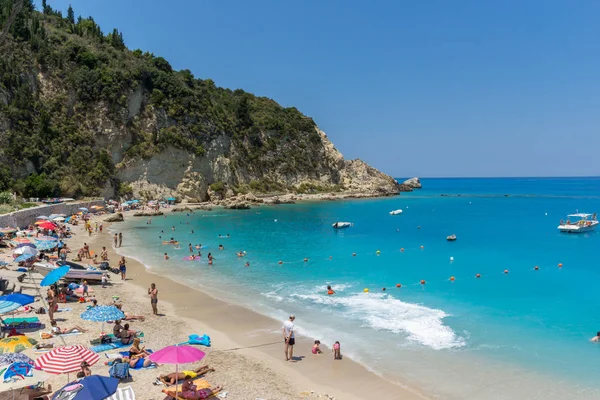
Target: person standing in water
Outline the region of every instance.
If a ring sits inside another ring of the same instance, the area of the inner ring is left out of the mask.
[[[158,315],[157,307],[158,299],[157,294],[158,296],[158,289],[157,291],[156,286],[153,282],[148,290],[148,294],[150,295],[151,304],[153,312],[154,315]]]
[[[294,325],[293,321],[295,320],[295,315],[289,315],[289,319],[283,322],[282,330],[284,338],[284,344],[285,342],[284,350],[286,358],[286,362],[292,360],[293,356],[293,348],[295,344]]]
[[[119,233],[118,236],[118,247],[120,248],[122,245],[122,233]]]
[[[113,239],[115,249],[116,248],[118,243],[118,237],[117,233],[115,233]]]

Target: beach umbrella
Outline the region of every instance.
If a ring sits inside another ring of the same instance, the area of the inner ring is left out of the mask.
[[[41,215],[41,216],[36,217],[36,219],[41,220],[48,220],[51,218],[48,216]]]
[[[36,245],[32,243],[26,243],[22,242],[24,243],[19,243],[16,247],[17,249],[23,247],[30,247],[35,249],[36,247]]]
[[[5,354],[0,354],[0,366],[3,366],[15,363],[23,363],[34,364],[34,361],[23,353],[3,353]]]
[[[23,335],[19,335],[17,336],[12,336],[0,339],[0,354],[9,353],[19,353],[27,349],[32,347],[37,344],[36,340]]]
[[[29,246],[23,246],[19,247],[13,251],[14,256],[15,255],[37,255],[38,251],[35,248],[35,244],[33,247]],[[24,244],[25,244],[24,241],[23,243],[19,243],[19,245]],[[26,244],[30,244],[32,243],[28,243]]]
[[[44,229],[54,230],[57,229],[57,226],[53,223],[49,221],[44,221],[36,225]]]
[[[35,255],[21,255],[14,259],[15,262],[24,262],[30,260],[30,259],[35,257]]]
[[[62,278],[68,273],[70,269],[69,266],[63,266],[53,270],[45,276],[41,282],[40,281],[40,286],[48,286],[52,285],[57,282]]]
[[[97,322],[102,322],[101,331],[104,331],[103,323],[109,321],[121,320],[125,318],[125,314],[115,306],[97,306],[89,309],[85,311],[80,315],[82,319]]]
[[[36,299],[34,297],[29,295],[18,293],[14,293],[9,295],[4,296],[0,296],[0,314],[8,313],[17,309],[25,305],[33,303]]]
[[[68,384],[53,395],[52,400],[103,400],[114,394],[118,388],[119,380],[115,378],[93,375]]]
[[[6,227],[4,228],[0,228],[0,233],[9,234],[9,233],[13,233],[18,231],[18,229],[14,228]]]
[[[64,346],[55,348],[37,358],[34,363],[35,367],[52,374],[61,374],[74,372],[80,370],[81,363],[85,361],[90,365],[92,365],[99,361],[99,356],[88,348],[80,345],[75,345],[71,346]]]
[[[65,221],[65,217],[63,217],[59,216],[59,217],[54,218],[51,220],[58,222],[60,222]]]
[[[88,208],[82,207],[78,209],[85,212],[89,211]]]
[[[35,385],[48,379],[50,375],[43,371],[35,369],[32,364],[25,362],[15,362],[1,369],[0,374],[0,392],[18,389],[31,385]]]
[[[202,351],[194,347],[186,345],[177,345],[173,346],[168,346],[149,355],[148,358],[152,361],[158,364],[176,364],[176,374],[178,374],[178,370],[179,364],[183,364],[190,363],[202,360],[206,354]],[[176,382],[175,392],[177,397],[178,386]]]
[[[34,240],[41,241],[58,241],[58,238],[53,236],[42,236],[37,238]]]

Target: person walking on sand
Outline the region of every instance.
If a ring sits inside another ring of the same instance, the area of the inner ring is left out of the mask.
[[[157,294],[158,296],[158,291],[155,284],[153,282],[148,290],[148,294],[150,295],[151,304],[153,312],[154,315],[158,315],[157,307],[158,299]]]
[[[118,235],[118,247],[120,248],[122,245],[122,235],[121,231]]]
[[[284,338],[284,342],[285,344],[284,349],[287,362],[293,359],[293,348],[295,344],[294,325],[295,315],[289,315],[289,319],[283,322],[282,330]]]

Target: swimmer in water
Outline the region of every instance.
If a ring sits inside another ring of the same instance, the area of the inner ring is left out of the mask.
[[[189,243],[189,249],[190,253],[192,253],[193,255],[194,251],[191,243]]]
[[[194,230],[191,230],[191,234],[194,234]]]
[[[164,258],[165,260],[169,260],[169,257],[167,253],[164,253]]]
[[[246,262],[245,267],[250,267],[250,263],[248,262]]]
[[[164,233],[164,230],[161,230],[161,234]]]
[[[218,248],[220,250],[224,250],[224,248],[222,244],[220,244]]]
[[[202,257],[200,256],[202,256],[200,251],[198,251],[198,255],[195,257],[200,258]]]
[[[211,253],[208,253],[208,264],[211,265],[213,264],[213,258]]]
[[[600,342],[600,332],[597,332],[597,335],[593,337],[590,341],[593,342]]]
[[[327,288],[327,294],[330,295],[334,295],[335,293],[336,292],[332,289],[331,285],[328,285]]]
[[[175,226],[172,226],[172,231],[176,230],[175,229]]]

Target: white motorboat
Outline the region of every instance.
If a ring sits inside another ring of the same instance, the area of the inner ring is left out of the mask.
[[[351,227],[353,224],[349,222],[337,222],[332,225],[332,227],[335,229],[341,229]]]
[[[33,264],[34,268],[42,275],[45,276],[53,270],[61,266],[67,265],[71,268],[64,278],[64,279],[78,281],[85,280],[89,282],[100,282],[104,271],[97,269],[93,269],[68,261],[57,261],[56,263],[41,261]]]
[[[454,234],[447,236],[447,241],[453,241],[457,240],[457,236]]]
[[[388,213],[391,215],[398,215],[402,213],[403,211],[402,209],[399,209],[391,211]]]
[[[579,213],[568,215],[566,221],[561,220],[558,228],[561,232],[572,233],[580,233],[592,231],[597,227],[599,223],[596,213],[593,214]]]

